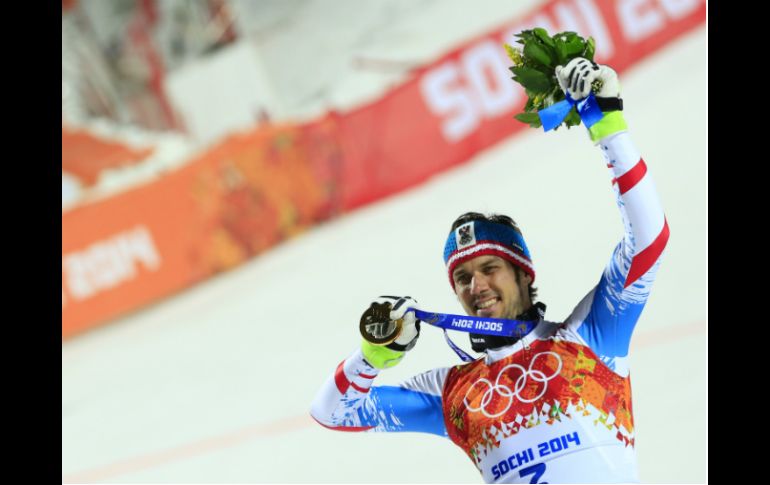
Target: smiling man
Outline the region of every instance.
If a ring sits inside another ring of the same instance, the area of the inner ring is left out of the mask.
[[[459,217],[453,224],[445,247],[444,258],[453,289],[467,314],[474,316],[503,319],[532,320],[537,318],[536,310],[544,311],[545,306],[540,304],[533,308],[532,300],[536,298],[536,291],[532,286],[535,274],[527,246],[516,223],[509,216],[497,215],[487,216],[473,211]],[[473,350],[479,352],[513,342],[517,339],[471,333],[470,337]]]
[[[568,317],[560,322],[545,321],[545,304],[536,301],[535,267],[520,229],[510,217],[469,212],[459,217],[452,225],[443,250],[449,282],[467,314],[472,317],[520,320],[513,335],[469,334],[473,350],[482,354],[477,360],[467,359],[465,364],[429,370],[395,386],[372,386],[380,371],[398,364],[415,345],[421,328],[414,312],[418,303],[409,297],[379,297],[369,308],[382,314],[387,322],[403,324],[397,339],[386,345],[375,345],[364,339],[360,348],[341,363],[321,388],[312,405],[311,414],[322,426],[341,431],[417,431],[448,437],[466,453],[487,483],[583,483],[638,482],[628,360],[629,343],[634,328],[647,299],[670,233],[649,172],[629,136],[621,112],[617,76],[612,69],[584,59],[576,59],[555,71],[562,89],[576,101],[587,97],[596,80],[603,86],[596,95],[603,112],[600,120],[589,128],[590,139],[599,146],[610,171],[625,232],[595,287],[589,290]]]

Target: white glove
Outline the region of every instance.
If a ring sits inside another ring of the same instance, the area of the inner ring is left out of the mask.
[[[420,322],[415,316],[414,312],[407,312],[408,308],[418,309],[418,302],[408,296],[403,297],[387,296],[380,296],[371,304],[389,304],[391,308],[389,318],[393,322],[402,318],[402,328],[401,332],[396,340],[386,346],[392,350],[407,351],[413,348],[419,335],[420,327]]]
[[[601,87],[594,95],[599,98],[618,98],[620,89],[616,72],[609,66],[597,64],[584,58],[575,58],[564,67],[558,65],[555,69],[556,78],[562,90],[576,101],[588,96],[592,88],[592,84],[597,80],[601,81]]]

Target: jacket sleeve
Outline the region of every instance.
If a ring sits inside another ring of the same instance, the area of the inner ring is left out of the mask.
[[[598,283],[580,302],[566,321],[567,328],[575,331],[610,368],[621,374],[627,374],[627,356],[632,332],[646,303],[669,237],[669,229],[651,175],[626,130],[603,138],[598,144],[612,174],[613,189],[624,226],[624,236],[616,247]]]
[[[441,402],[441,395],[448,368],[435,369],[415,376],[396,386],[372,386],[373,382],[380,371],[372,366],[363,358],[362,351],[358,350],[339,364],[334,374],[327,379],[317,394],[311,406],[311,415],[321,426],[340,431],[374,431],[397,432],[409,431],[435,434],[441,436],[447,436],[444,424]]]

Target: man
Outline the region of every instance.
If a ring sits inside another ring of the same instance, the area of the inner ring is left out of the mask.
[[[342,431],[420,431],[448,437],[466,452],[488,483],[638,482],[628,362],[630,337],[648,296],[670,233],[649,173],[629,137],[622,115],[616,72],[584,59],[573,59],[566,67],[558,66],[556,72],[561,88],[576,101],[588,96],[594,81],[602,81],[597,96],[604,115],[588,130],[592,141],[599,145],[611,171],[625,231],[599,281],[561,324],[544,320],[545,305],[535,301],[535,268],[521,232],[511,217],[466,213],[454,222],[443,252],[450,283],[468,316],[526,321],[526,328],[511,336],[470,335],[473,351],[483,352],[483,357],[463,365],[430,370],[395,386],[371,386],[379,371],[397,364],[416,343],[420,323],[415,317],[416,302],[408,297],[380,297],[371,308],[387,303],[390,320],[404,323],[398,339],[383,347],[363,341],[361,349],[342,362],[320,390],[312,405],[311,415],[324,426]]]

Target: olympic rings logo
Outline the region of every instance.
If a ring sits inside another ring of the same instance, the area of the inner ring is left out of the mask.
[[[503,415],[511,406],[515,398],[524,403],[531,403],[541,398],[547,391],[548,382],[559,374],[562,367],[562,360],[556,352],[543,352],[535,355],[531,361],[528,370],[517,364],[510,364],[501,369],[494,383],[485,378],[481,378],[472,384],[465,395],[463,401],[467,409],[472,412],[480,411],[489,418],[494,418]],[[538,358],[547,355],[552,355],[558,362],[558,367],[549,376],[533,367]],[[510,367],[517,369],[522,373],[515,381],[513,391],[507,386],[500,383],[500,379]],[[528,379],[543,384],[542,390],[533,398],[524,398],[520,393],[527,385]],[[480,382],[487,387],[481,399],[480,406],[474,408],[468,400],[469,395]],[[507,404],[502,411],[492,414],[486,409],[496,394],[508,400]]]

